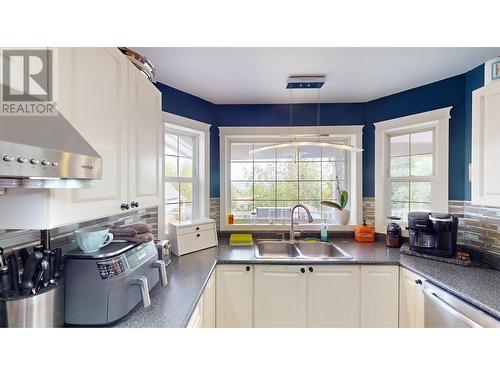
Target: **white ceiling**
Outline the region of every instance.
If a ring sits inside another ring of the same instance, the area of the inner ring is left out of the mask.
[[[324,102],[364,102],[419,86],[463,73],[500,54],[500,48],[335,48],[204,48],[134,47],[133,49],[146,56],[157,68],[157,80],[168,85],[217,104],[260,104],[296,102],[307,103],[318,101],[318,90],[285,90],[287,77],[292,74],[326,74],[327,81],[319,93],[319,101]]]

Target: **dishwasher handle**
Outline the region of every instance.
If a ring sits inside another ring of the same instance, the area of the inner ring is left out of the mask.
[[[445,310],[451,315],[465,324],[473,328],[483,328],[482,326],[473,320],[458,311],[449,304],[435,293],[429,290],[423,289],[424,294],[435,301],[441,308]]]

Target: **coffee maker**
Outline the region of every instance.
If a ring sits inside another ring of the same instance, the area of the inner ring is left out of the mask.
[[[422,212],[409,212],[408,217],[409,245],[410,250],[421,253],[426,254],[443,257],[452,257],[455,255],[457,239],[458,219],[456,216],[449,214]]]

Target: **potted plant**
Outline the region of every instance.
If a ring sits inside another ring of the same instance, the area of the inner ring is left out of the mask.
[[[348,192],[344,190],[340,192],[340,204],[336,202],[330,201],[321,201],[321,204],[330,207],[334,208],[334,219],[336,224],[345,225],[349,224],[350,211],[345,209],[347,205],[348,201]]]

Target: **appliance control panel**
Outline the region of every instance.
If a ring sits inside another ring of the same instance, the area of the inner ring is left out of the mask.
[[[122,254],[114,258],[96,262],[101,279],[110,279],[119,276],[135,269],[148,261],[153,255],[157,260],[158,253],[152,241],[147,243],[141,244],[134,247]]]
[[[30,164],[34,165],[51,166],[55,167],[59,165],[58,161],[44,160],[46,159],[40,160],[35,158],[31,158],[29,159],[23,156],[20,156],[16,158],[14,156],[6,154],[7,155],[3,155],[2,160],[9,163],[17,161],[17,163],[24,164],[29,162]]]
[[[97,262],[97,267],[100,275],[102,279],[109,279],[120,275],[128,271],[129,269],[125,256],[121,256],[119,257],[105,261]]]

